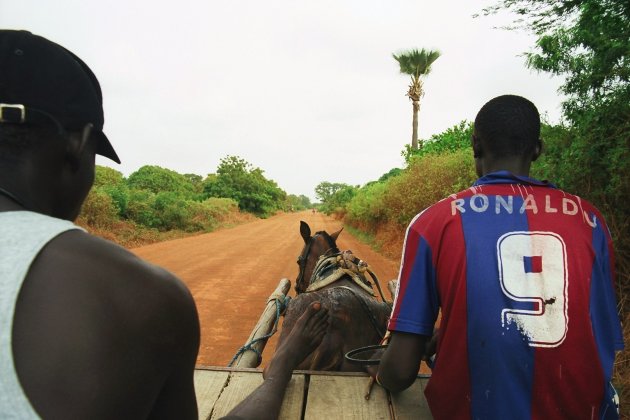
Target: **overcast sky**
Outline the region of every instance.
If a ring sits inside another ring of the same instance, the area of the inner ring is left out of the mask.
[[[314,199],[314,187],[323,181],[361,185],[404,163],[400,153],[411,138],[412,105],[405,95],[409,81],[390,54],[409,48],[439,49],[442,54],[426,79],[419,120],[420,138],[436,134],[464,119],[473,120],[479,108],[492,97],[507,93],[526,95],[553,122],[560,120],[559,79],[525,69],[522,53],[531,49],[535,40],[525,33],[493,29],[512,21],[509,15],[475,18],[471,16],[494,2],[467,0],[445,1],[246,0],[180,0],[176,1],[148,0],[0,0],[0,28],[27,29],[67,47],[87,62],[99,79],[104,93],[105,131],[122,159],[121,166],[99,156],[97,163],[118,169],[126,176],[144,165],[158,165],[183,173],[206,175],[215,171],[221,158],[236,154],[260,169],[289,193],[306,195]]]

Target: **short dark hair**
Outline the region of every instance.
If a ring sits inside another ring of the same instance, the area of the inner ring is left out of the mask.
[[[515,95],[504,95],[495,98],[486,103],[477,114],[474,125],[475,134],[486,147],[489,153],[495,157],[514,156],[527,156],[533,153],[540,137],[540,115],[535,105],[525,98]]]

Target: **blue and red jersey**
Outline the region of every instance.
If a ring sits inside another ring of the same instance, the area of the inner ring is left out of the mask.
[[[610,234],[600,213],[588,202],[546,183],[500,171],[482,177],[470,188],[440,201],[415,217],[407,229],[396,298],[388,330],[431,336],[440,308],[442,312],[436,360],[425,394],[434,417],[450,419],[469,418],[536,418],[617,418],[608,393],[616,351],[624,347],[614,290],[613,253]]]

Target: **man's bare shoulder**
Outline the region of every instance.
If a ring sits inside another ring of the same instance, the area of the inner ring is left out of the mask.
[[[110,305],[111,321],[115,322],[119,316],[127,323],[137,318],[146,323],[153,321],[162,327],[161,316],[189,318],[193,312],[196,317],[196,311],[193,299],[186,285],[173,274],[162,268],[141,259],[121,246],[79,230],[64,232],[54,239],[44,248],[31,267],[25,287],[38,289],[63,291],[64,296],[75,296],[75,300],[68,303],[77,305],[76,309],[87,313],[104,309],[103,305]]]
[[[191,293],[182,281],[166,270],[144,261],[125,249],[113,243],[77,230],[63,233],[51,241],[40,253],[31,266],[26,280],[22,288],[18,309],[23,309],[33,323],[37,314],[43,315],[45,311],[65,320],[80,319],[82,327],[96,333],[93,345],[100,346],[104,343],[132,337],[139,338],[152,334],[166,335],[189,342],[198,335],[198,322],[196,308]],[[168,342],[153,348],[159,352],[168,351]],[[65,321],[48,326],[63,325]],[[39,308],[37,313],[31,308]]]
[[[104,413],[115,407],[125,407],[126,417],[146,417],[164,385],[179,375],[185,379],[182,383],[191,382],[199,341],[199,325],[194,301],[186,286],[170,272],[142,260],[120,246],[77,230],[65,232],[51,241],[35,259],[24,282],[16,308],[13,337],[16,367],[27,394],[38,410],[58,418],[63,413],[76,412],[78,418],[92,418],[96,407]],[[50,389],[64,389],[64,396],[50,394]],[[121,389],[134,391],[121,393]]]
[[[72,266],[73,276],[82,278],[84,282],[100,284],[114,292],[123,291],[127,294],[136,292],[142,293],[145,299],[158,298],[163,294],[174,296],[181,295],[190,296],[188,289],[181,280],[167,270],[146,261],[124,248],[114,243],[82,231],[75,230],[66,232],[56,238],[45,248],[40,256],[43,264],[63,271]]]
[[[117,264],[124,264],[126,269],[141,270],[147,270],[153,274],[159,276],[172,276],[169,272],[140,258],[125,248],[115,243],[110,241],[80,230],[71,230],[60,235],[51,241],[48,247],[49,251],[57,253],[58,256],[64,256],[72,260],[77,254],[84,258],[88,258],[95,264],[103,264],[107,266],[113,262]]]

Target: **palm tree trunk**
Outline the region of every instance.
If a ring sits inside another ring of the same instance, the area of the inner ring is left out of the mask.
[[[418,121],[419,105],[419,101],[414,100],[413,103],[413,112],[412,135],[412,150],[418,150]]]

